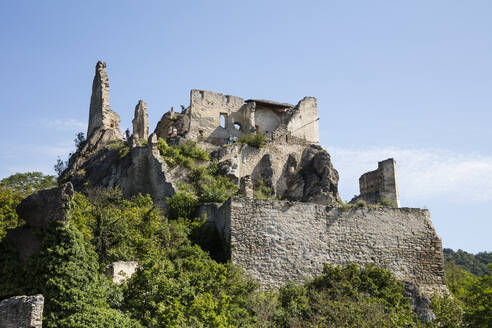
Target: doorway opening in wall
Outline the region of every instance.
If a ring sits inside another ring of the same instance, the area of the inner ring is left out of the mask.
[[[235,122],[234,125],[234,129],[238,131],[242,130],[241,129],[241,125],[240,124]]]
[[[227,114],[225,113],[220,113],[220,127],[225,128],[226,128],[226,124]]]

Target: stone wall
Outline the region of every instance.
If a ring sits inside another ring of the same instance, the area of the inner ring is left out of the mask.
[[[18,296],[3,300],[0,303],[0,328],[41,328],[42,326],[44,300],[43,295],[28,296]]]
[[[399,208],[400,204],[396,171],[396,163],[394,159],[391,158],[378,163],[378,169],[364,174],[359,178],[360,195],[355,197],[351,202],[353,203],[359,200],[364,200],[369,203],[374,204],[381,203],[383,199],[387,199],[392,200]]]
[[[304,278],[321,273],[323,263],[342,265],[353,263],[360,264],[371,263],[392,271],[400,280],[414,283],[426,296],[445,289],[441,240],[435,231],[427,210],[404,208],[367,208],[344,210],[340,208],[307,203],[239,198],[234,198],[223,204],[220,214],[226,216],[220,224],[222,228],[225,241],[229,246],[232,262],[240,265],[252,276],[257,279],[266,287],[278,287],[289,281],[301,282]]]

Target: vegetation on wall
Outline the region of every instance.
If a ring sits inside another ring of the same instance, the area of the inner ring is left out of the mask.
[[[258,132],[258,133],[247,134],[243,134],[240,138],[239,142],[243,144],[247,144],[249,146],[257,148],[261,148],[265,146],[266,140],[265,136],[262,134]]]
[[[195,165],[195,160],[202,161],[210,161],[210,155],[204,150],[198,147],[194,141],[188,140],[176,146],[169,146],[163,138],[159,138],[158,143],[158,148],[161,155],[171,169],[177,165],[181,165],[191,169]]]

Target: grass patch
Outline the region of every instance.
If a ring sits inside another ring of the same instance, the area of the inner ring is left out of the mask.
[[[381,201],[380,205],[386,207],[398,208],[397,207],[397,206],[396,202],[392,200],[387,198],[383,198]]]

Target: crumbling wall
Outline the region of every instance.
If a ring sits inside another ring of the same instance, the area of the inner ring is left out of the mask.
[[[43,295],[38,294],[33,296],[18,296],[3,300],[0,303],[0,328],[41,328],[42,326],[44,300]]]
[[[312,97],[304,97],[296,106],[292,111],[292,115],[288,118],[287,128],[293,136],[304,139],[308,142],[313,143],[319,143],[319,135],[318,116],[317,103],[316,98]]]
[[[221,225],[228,228],[224,235],[229,246],[232,262],[241,265],[246,271],[266,287],[278,287],[289,281],[301,282],[306,277],[321,274],[323,263],[338,265],[372,263],[391,271],[401,280],[416,284],[421,292],[428,296],[445,289],[441,240],[436,233],[427,210],[404,208],[367,208],[344,210],[340,208],[315,204],[272,200],[257,200],[245,198],[234,198],[224,204],[221,212],[226,223]]]
[[[360,195],[355,197],[351,202],[353,203],[359,200],[363,200],[369,203],[374,204],[381,203],[384,199],[388,199],[394,202],[399,208],[400,204],[396,171],[396,163],[394,159],[391,158],[378,163],[378,169],[364,174],[359,178]]]

